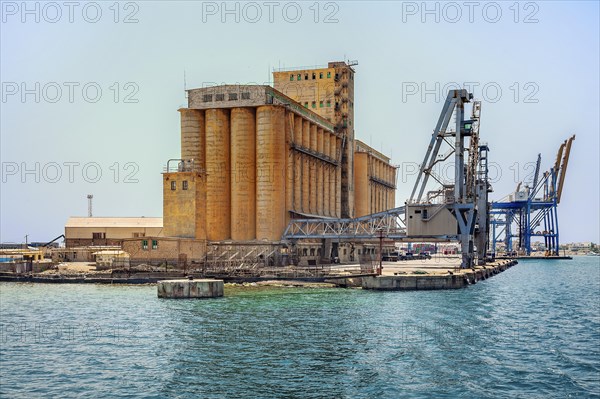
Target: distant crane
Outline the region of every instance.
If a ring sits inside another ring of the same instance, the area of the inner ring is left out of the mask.
[[[521,183],[517,184],[517,189],[513,195],[509,196],[509,202],[493,202],[491,206],[494,219],[492,223],[492,252],[496,253],[496,242],[503,233],[507,252],[513,252],[512,237],[519,237],[518,250],[525,255],[531,255],[531,243],[532,237],[543,237],[545,246],[545,256],[559,256],[559,234],[557,206],[560,202],[566,174],[572,143],[575,138],[574,134],[560,145],[554,165],[549,171],[544,172],[540,181],[540,173],[541,155],[538,154],[532,185],[521,191]],[[513,236],[511,226],[516,223],[518,234]],[[503,226],[501,230],[496,233],[496,226]],[[538,230],[543,224],[543,230]]]
[[[88,194],[87,196],[88,202],[88,217],[92,217],[92,204],[93,196],[92,194]]]

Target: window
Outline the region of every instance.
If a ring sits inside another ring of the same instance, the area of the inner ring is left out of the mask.
[[[229,93],[228,96],[229,101],[233,101],[238,100],[238,94],[236,93]]]
[[[242,100],[246,100],[250,99],[250,92],[243,92],[241,96]]]
[[[307,248],[304,248],[303,251],[303,256],[307,256],[308,253]]]
[[[345,256],[347,254],[347,250],[348,249],[344,248],[343,253]]]
[[[308,73],[305,73],[305,80],[308,80]]]
[[[217,101],[224,101],[225,97],[226,96],[222,93],[220,94],[216,94],[215,99]]]
[[[154,250],[158,249],[158,240],[152,240],[152,249]]]
[[[301,74],[297,74],[297,80],[300,81],[301,79]]]
[[[331,100],[327,100],[326,102],[326,106],[329,107],[331,107]]]
[[[319,79],[323,79],[323,74],[321,71],[319,74]]]
[[[188,181],[183,181],[182,184],[182,189],[184,190],[188,190]]]
[[[307,109],[308,107],[308,102],[305,102],[304,105]]]
[[[292,73],[290,76],[290,81],[294,81],[294,76]]]
[[[324,104],[325,103],[321,100],[319,103],[319,107],[322,108],[323,108]]]
[[[311,103],[312,107],[312,108],[316,108],[316,101],[312,101],[312,105]]]
[[[143,233],[137,232],[133,232],[135,233],[132,233],[133,238],[145,237],[145,233],[141,232]]]
[[[142,240],[142,248],[143,250],[147,250],[148,248],[148,240]]]
[[[174,191],[176,190],[176,181],[171,181],[171,190]]]
[[[327,74],[327,78],[331,78],[331,72],[328,71]]]
[[[316,75],[313,71],[312,75],[312,79],[315,80],[316,79]]]
[[[206,94],[204,95],[203,96],[203,102],[212,102],[212,94]]]
[[[314,256],[315,254],[315,250],[314,248],[310,248],[310,256]]]
[[[105,239],[106,237],[106,233],[100,232],[93,232],[92,234],[92,238],[95,239]]]

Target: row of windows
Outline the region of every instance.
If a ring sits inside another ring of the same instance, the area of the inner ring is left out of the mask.
[[[177,189],[177,182],[175,181],[171,181],[171,190],[174,191]],[[182,181],[182,190],[188,190],[188,181]]]
[[[362,254],[375,254],[375,248],[365,248],[362,252]],[[361,249],[358,249],[358,255],[361,255]]]
[[[325,102],[322,100],[320,101],[319,102],[319,108],[323,108],[325,103],[325,105],[327,107],[331,107],[331,100],[328,100]],[[312,101],[311,107],[314,108],[316,108],[316,101]],[[305,108],[308,108],[309,106],[308,102],[305,102],[304,104]]]
[[[204,94],[202,98],[203,102],[212,102],[213,100],[213,95],[211,94]],[[228,100],[230,101],[234,101],[238,100],[238,93],[228,93]],[[223,93],[218,93],[220,94],[215,94],[215,101],[225,101],[225,94]],[[241,99],[244,100],[249,100],[250,98],[250,92],[242,92],[241,95]]]
[[[297,81],[301,81],[302,79],[302,74],[298,73],[296,76],[297,77]],[[304,76],[304,80],[309,80],[309,74],[305,72]],[[320,71],[319,75],[319,79],[323,79],[324,77],[324,73]],[[295,75],[294,74],[290,74],[290,81],[294,81]],[[312,79],[315,80],[316,78],[316,73],[312,72]],[[327,72],[327,78],[330,79],[331,77],[331,72]],[[336,73],[336,79],[338,75]]]
[[[302,79],[302,75],[303,74],[300,73],[296,74],[290,74],[290,81],[295,81],[293,80],[301,81]],[[312,78],[312,80],[316,80],[316,74],[317,73],[313,72],[310,75]],[[304,73],[304,80],[309,80],[309,74],[310,73]],[[319,79],[323,79],[324,77],[324,73],[320,71],[319,75]],[[327,73],[327,79],[331,79],[331,73],[329,70]],[[337,81],[339,78],[339,74],[335,73],[335,80]],[[353,74],[350,74],[350,80],[353,80]],[[342,76],[346,76],[344,71]]]
[[[147,250],[148,248],[148,240],[142,240],[142,248],[143,250]],[[154,250],[158,249],[158,240],[152,240],[152,250]]]

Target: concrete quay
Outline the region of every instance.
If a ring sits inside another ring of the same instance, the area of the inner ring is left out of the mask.
[[[517,264],[517,260],[502,260],[493,262],[483,266],[477,266],[471,269],[460,269],[454,264],[445,260],[441,263],[438,258],[425,261],[413,262],[405,262],[384,265],[382,276],[361,277],[361,285],[363,289],[378,290],[421,290],[454,289],[462,288],[493,276]]]
[[[224,284],[223,280],[203,279],[180,279],[178,280],[165,280],[157,282],[157,293],[159,298],[209,298],[222,297],[224,294]]]

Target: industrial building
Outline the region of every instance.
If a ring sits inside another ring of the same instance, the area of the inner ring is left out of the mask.
[[[354,63],[332,62],[325,68],[280,70],[273,73],[274,87],[263,85],[225,85],[187,90],[188,107],[179,109],[181,124],[181,157],[168,161],[163,176],[163,218],[70,218],[65,227],[67,246],[119,245],[130,254],[132,262],[156,263],[161,261],[176,262],[252,262],[267,265],[290,264],[315,264],[331,260],[356,261],[359,255],[374,256],[376,243],[371,240],[356,242],[309,239],[282,242],[282,237],[291,220],[339,220],[383,211],[394,207],[396,170],[388,157],[354,138]]]
[[[354,71],[352,67],[358,62],[329,62],[327,67],[317,68],[303,68],[281,69],[273,73],[274,88],[283,93],[298,103],[318,114],[332,123],[336,132],[342,139],[340,187],[341,193],[341,218],[354,218],[354,180],[353,176],[354,168],[353,164],[354,140]]]
[[[67,248],[91,246],[120,246],[123,239],[150,236],[163,236],[163,218],[151,217],[70,217],[65,224],[65,245]]]
[[[251,85],[225,86],[188,90],[188,108],[181,110],[181,159],[169,164],[163,176],[163,211],[165,235],[214,241],[232,240],[237,241],[261,240],[266,241],[278,241],[291,217],[340,217],[341,152],[342,138],[327,120],[302,106],[269,86]]]
[[[282,70],[273,73],[275,88],[262,85],[226,85],[188,90],[188,107],[179,110],[181,118],[181,159],[170,160],[163,176],[163,201],[164,235],[170,237],[192,238],[216,242],[231,241],[279,241],[290,220],[308,218],[335,219],[378,212],[394,207],[395,171],[389,158],[354,138],[354,71],[351,64],[334,62],[326,68]]]
[[[384,211],[395,207],[396,171],[395,167],[390,164],[390,158],[375,150],[358,140],[355,140],[354,161],[354,185],[355,189],[354,193],[355,215],[357,217]]]

